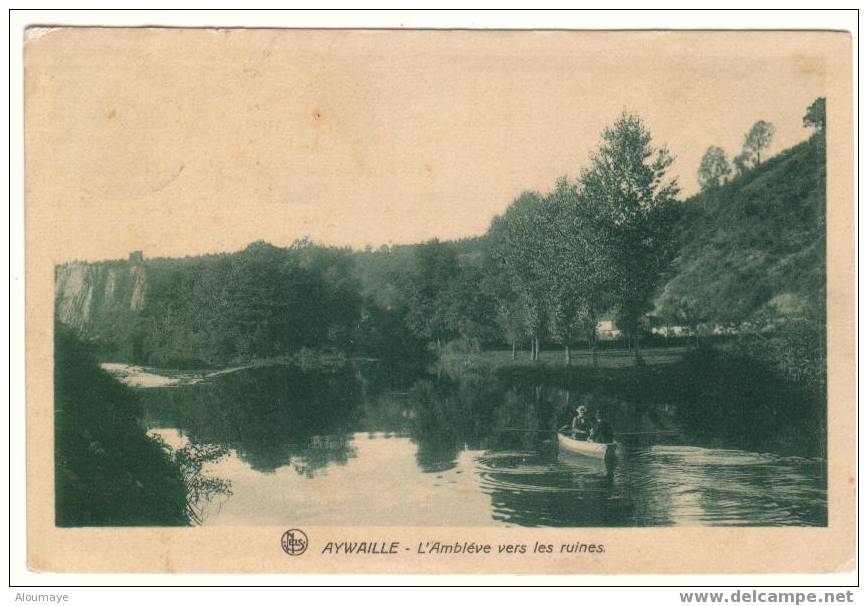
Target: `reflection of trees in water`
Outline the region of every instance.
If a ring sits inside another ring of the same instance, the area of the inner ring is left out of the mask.
[[[494,373],[471,372],[418,380],[409,391],[407,401],[412,410],[410,433],[418,447],[417,462],[424,471],[440,471],[454,467],[459,453],[466,444],[471,449],[514,453],[506,456],[480,460],[483,489],[490,495],[496,520],[523,526],[546,526],[607,527],[639,524],[647,515],[635,511],[634,495],[626,489],[617,468],[608,471],[601,461],[559,460],[553,430],[568,420],[579,403],[606,409],[619,424],[627,428],[642,427],[652,422],[642,409],[602,393],[573,391],[541,383],[504,381]],[[638,508],[652,507],[640,493]]]
[[[461,402],[444,385],[425,379],[416,382],[410,390],[408,400],[414,412],[412,418],[411,435],[417,446],[416,460],[421,469],[426,472],[436,472],[450,469],[455,466],[457,456],[467,435],[467,419],[462,419]]]
[[[458,454],[465,446],[472,449],[503,448],[535,449],[544,433],[512,431],[516,429],[547,430],[552,423],[552,410],[542,386],[511,387],[491,373],[468,372],[458,376],[441,375],[437,378],[430,377],[418,380],[410,389],[407,397],[411,435],[417,446],[417,462],[424,471],[442,471],[454,467]]]
[[[361,367],[330,370],[304,370],[291,366],[271,366],[227,374],[213,381],[192,386],[143,392],[151,425],[179,427],[197,444],[218,444],[237,451],[239,457],[256,470],[268,473],[288,464],[308,478],[330,464],[345,464],[355,453],[346,440],[332,449],[311,445],[312,436],[345,435],[359,431],[409,434],[417,445],[417,461],[424,471],[441,471],[454,467],[459,452],[466,446],[475,449],[551,450],[544,442],[554,437],[545,433],[569,421],[571,411],[580,401],[608,406],[617,427],[632,427],[636,412],[600,394],[564,389],[525,377],[525,381],[478,369],[427,375],[418,379],[408,388],[393,385],[384,369],[375,364]]]
[[[422,470],[440,471],[454,467],[458,454],[465,446],[475,449],[539,450],[554,437],[545,433],[567,422],[578,402],[607,406],[618,429],[632,427],[638,414],[627,405],[600,394],[563,389],[539,381],[506,379],[497,373],[477,370],[429,375],[417,379],[409,388],[393,386],[379,366],[368,367],[331,370],[302,370],[293,366],[267,366],[224,375],[210,382],[184,387],[142,391],[151,425],[177,427],[198,444],[218,444],[237,451],[239,457],[257,471],[268,473],[288,464],[307,477],[331,464],[344,464],[355,454],[346,439],[334,448],[322,448],[311,443],[312,436],[343,436],[360,431],[410,434],[418,448],[417,459]]]
[[[403,434],[408,433],[413,422],[414,410],[408,403],[409,396],[407,391],[400,389],[393,389],[387,388],[381,393],[367,393],[360,405],[360,409],[357,415],[358,420],[357,431],[366,432],[370,435],[385,432],[387,437],[392,434]]]
[[[312,436],[309,443],[308,447],[303,449],[301,454],[290,456],[289,464],[298,474],[312,479],[318,470],[324,469],[330,465],[345,465],[349,459],[355,456],[356,452],[355,448],[351,446],[347,437],[343,435],[331,435],[327,436]]]
[[[181,428],[195,444],[218,444],[236,451],[239,457],[255,470],[268,473],[290,464],[300,473],[308,476],[332,463],[344,464],[353,453],[345,439],[323,446],[322,442],[312,443],[313,436],[345,433],[351,430],[354,411],[358,408],[359,400],[351,371],[305,372],[290,366],[272,366],[224,375],[211,382],[188,387],[149,391],[146,399],[148,415],[154,424]]]
[[[568,421],[577,404],[606,408],[617,431],[651,431],[672,426],[680,419],[679,406],[625,398],[604,386],[584,383],[562,384],[480,370],[422,376],[409,386],[395,386],[376,372],[373,379],[356,367],[325,372],[278,365],[227,374],[214,381],[181,388],[140,391],[151,426],[179,428],[198,447],[214,445],[233,451],[254,469],[267,474],[285,466],[310,479],[331,465],[343,465],[356,454],[350,434],[361,432],[379,436],[409,435],[416,445],[416,462],[423,472],[442,472],[456,467],[461,450],[488,451],[478,462],[483,491],[490,496],[495,519],[515,525],[586,526],[663,525],[718,513],[729,495],[721,495],[721,483],[731,478],[725,474],[694,487],[694,478],[674,477],[666,456],[633,456],[665,441],[663,436],[618,437],[631,456],[620,456],[613,474],[579,468],[559,458],[553,430]],[[757,481],[741,478],[741,471],[732,476],[732,485],[761,493],[770,475],[759,473]],[[817,504],[803,500],[791,506],[806,510],[797,514],[808,520],[824,519],[824,501]],[[493,454],[517,457],[512,467],[484,462]],[[225,487],[205,481],[199,483],[200,499]],[[773,508],[770,498],[756,496],[752,502]],[[688,465],[681,474],[696,471]]]

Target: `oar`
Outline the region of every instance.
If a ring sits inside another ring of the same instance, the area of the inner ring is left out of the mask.
[[[653,435],[675,435],[683,433],[676,430],[661,430],[659,431],[631,432],[615,432],[615,435],[620,436],[630,436]],[[558,433],[558,429],[552,429],[548,430],[544,429],[529,429],[508,427],[506,428],[500,428],[499,431],[510,431],[536,433]]]
[[[658,431],[632,432],[615,432],[615,435],[622,436],[655,435],[668,434],[679,434],[682,432],[675,430],[662,430]],[[544,429],[529,429],[508,427],[506,428],[500,428],[499,431],[533,432],[531,433],[557,433],[558,429],[552,429],[548,430]]]
[[[662,430],[660,431],[634,432],[615,432],[615,435],[622,436],[629,436],[648,435],[675,434],[679,434],[682,432],[675,430]]]

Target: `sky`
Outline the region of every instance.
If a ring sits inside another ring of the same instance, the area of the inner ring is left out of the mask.
[[[561,174],[576,178],[599,142],[601,131],[626,110],[641,115],[656,145],[666,145],[677,158],[671,169],[687,197],[697,191],[696,170],[708,145],[722,146],[730,158],[738,152],[751,125],[762,118],[777,127],[769,156],[808,138],[801,119],[813,99],[826,94],[829,43],[842,41],[839,33],[493,32],[61,29],[33,35],[25,47],[25,124],[26,204],[28,226],[51,241],[55,261],[125,258],[131,250],[143,250],[147,258],[239,250],[257,239],[284,246],[305,235],[320,243],[362,247],[479,235],[524,190],[548,191]]]

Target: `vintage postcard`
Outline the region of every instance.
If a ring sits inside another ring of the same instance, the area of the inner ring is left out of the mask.
[[[856,556],[852,40],[846,31],[507,31],[30,27],[23,42],[26,242],[27,564],[32,571],[103,572],[618,574],[835,572],[853,570]]]

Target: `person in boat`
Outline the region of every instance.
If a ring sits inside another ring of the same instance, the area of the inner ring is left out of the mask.
[[[586,406],[580,406],[576,408],[576,413],[572,421],[570,432],[573,439],[587,439],[592,431],[592,424],[588,414]]]
[[[590,432],[588,440],[597,443],[612,443],[614,440],[614,433],[612,428],[603,409],[598,409],[596,413],[596,422]]]

